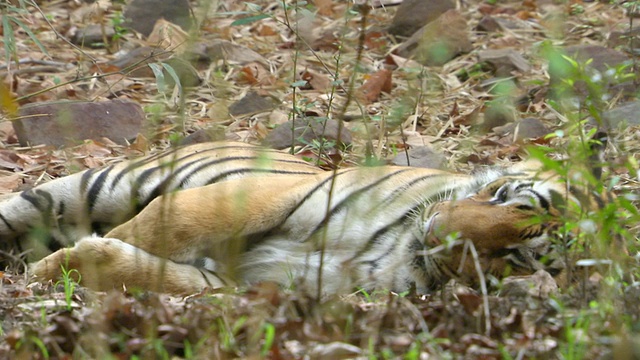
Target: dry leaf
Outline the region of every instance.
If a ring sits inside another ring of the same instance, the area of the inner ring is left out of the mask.
[[[258,83],[258,81],[256,77],[258,73],[254,73],[254,67],[249,66],[245,66],[240,69],[238,74],[237,79],[238,84],[245,84],[254,85]]]
[[[135,140],[131,144],[128,149],[131,150],[138,151],[142,153],[146,153],[149,148],[149,142],[147,138],[143,135],[142,134],[138,134]]]
[[[275,36],[279,34],[274,28],[268,25],[262,24],[258,29],[258,35],[261,36],[265,37],[268,36]]]
[[[84,143],[74,148],[74,154],[82,156],[102,157],[106,157],[111,155],[111,150],[106,147],[101,143],[97,141],[87,141]]]
[[[258,62],[251,62],[242,67],[239,72],[237,76],[237,80],[239,84],[260,85],[273,85],[276,81],[275,77],[264,67],[264,65]]]
[[[389,93],[392,88],[392,74],[391,70],[386,69],[382,69],[377,72],[371,75],[365,82],[358,90],[357,95],[362,101],[368,104],[378,100],[378,99],[382,91]]]
[[[267,128],[263,122],[256,122],[253,128],[257,138],[262,139],[266,137],[270,130]]]
[[[8,150],[0,150],[0,167],[12,170],[16,169],[20,169],[23,167],[19,164],[21,159],[17,154],[12,151]]]
[[[220,40],[216,40],[208,44],[206,50],[207,55],[216,60],[223,60],[227,62],[238,64],[247,64],[255,62],[267,65],[268,61],[261,55],[255,51],[247,47],[235,44],[228,41]]]
[[[536,17],[531,12],[522,10],[524,11],[518,11],[515,16],[520,19],[523,20],[527,20]]]
[[[312,43],[311,47],[315,50],[326,51],[335,51],[339,49],[340,40],[336,38],[335,33],[334,35],[333,29],[329,31],[325,31],[319,34]]]
[[[101,64],[96,64],[91,66],[89,70],[90,73],[97,74],[116,73],[120,71],[122,69],[116,65],[107,63],[103,63]]]
[[[331,87],[332,83],[330,78],[326,74],[313,71],[307,69],[300,74],[301,79],[307,82],[310,88],[322,92],[328,91]]]
[[[474,315],[482,303],[482,297],[477,294],[469,292],[470,293],[460,293],[455,295],[463,306],[466,312],[471,315]]]
[[[365,40],[364,44],[367,49],[372,50],[379,50],[386,46],[387,46],[388,42],[385,33],[381,31],[370,31],[365,34]]]
[[[22,177],[17,174],[14,174],[6,176],[0,176],[0,194],[5,194],[10,193],[16,191],[23,182]]]
[[[385,60],[385,64],[389,65],[393,65],[401,69],[417,69],[421,70],[425,67],[423,65],[414,60],[408,59],[395,54],[388,54]]]
[[[82,162],[86,167],[90,169],[104,167],[105,163],[103,160],[91,157],[86,157],[88,158],[84,158]]]
[[[334,1],[332,0],[313,0],[313,2],[318,10],[318,14],[325,16],[329,16],[330,17],[334,15],[333,6]]]
[[[536,0],[523,0],[522,4],[523,6],[524,7],[532,11],[536,11],[538,7],[536,3]]]
[[[187,42],[189,35],[179,26],[160,18],[156,23],[147,41],[151,46],[172,51],[178,54],[180,54],[185,51]]]

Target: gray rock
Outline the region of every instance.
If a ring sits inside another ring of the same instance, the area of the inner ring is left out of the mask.
[[[528,30],[532,31],[536,29],[529,22],[525,21],[514,18],[507,18],[491,16],[487,15],[481,19],[476,27],[476,31],[493,32],[509,30]]]
[[[484,119],[481,124],[477,124],[476,129],[483,133],[486,133],[492,130],[493,128],[502,126],[515,121],[515,110],[512,105],[505,102],[497,100],[497,101],[486,102],[486,108],[484,112]]]
[[[476,27],[477,32],[478,31],[490,33],[488,32],[495,32],[501,29],[501,27],[499,23],[495,17],[490,16],[483,16]]]
[[[406,152],[402,151],[390,162],[394,165],[438,169],[445,169],[446,159],[441,153],[435,151],[432,147],[425,146],[411,148]]]
[[[150,35],[157,20],[163,18],[167,21],[180,26],[183,30],[188,31],[193,24],[190,9],[190,5],[188,0],[134,0],[125,7],[124,15],[125,19],[124,26],[134,30],[146,36]]]
[[[134,139],[141,132],[145,119],[145,115],[140,105],[130,101],[115,100],[104,102],[95,103],[87,102],[56,102],[32,104],[22,107],[19,112],[19,119],[12,122],[20,143],[23,146],[42,144],[61,146],[78,142],[88,139],[97,139],[105,137],[119,144],[126,144],[128,140]]]
[[[203,52],[209,57],[209,61],[222,60],[233,63],[240,64],[245,64],[253,62],[261,63],[266,65],[268,63],[264,57],[255,51],[248,48],[248,47],[236,44],[223,40],[215,40],[202,46],[204,46]]]
[[[630,49],[632,53],[638,54],[640,47],[640,28],[634,28],[624,32],[617,31],[613,31],[610,33],[607,45],[613,48],[619,47],[623,49]]]
[[[247,115],[270,111],[274,109],[275,105],[273,101],[269,98],[260,96],[255,92],[250,92],[239,100],[229,106],[229,114],[233,116],[238,116]]]
[[[153,71],[145,64],[164,61],[171,57],[172,53],[159,48],[147,46],[139,47],[121,55],[107,63],[120,69],[124,73],[133,77],[153,77]]]
[[[298,118],[293,121],[289,121],[276,128],[267,135],[263,141],[264,144],[275,149],[282,149],[297,145],[303,145],[311,142],[314,140],[321,140],[334,141],[341,147],[345,147],[351,144],[352,138],[349,130],[344,127],[340,130],[339,127],[339,123],[334,120],[314,117],[308,117],[306,118]],[[339,142],[338,140],[338,133],[340,131]]]
[[[469,36],[466,19],[455,10],[449,10],[433,21],[423,27],[397,48],[396,53],[401,56],[407,58],[413,58],[420,63],[427,66],[439,66],[444,64],[459,54],[468,52],[473,49]]]
[[[580,62],[584,62],[591,60],[590,66],[600,71],[605,71],[609,68],[621,65],[625,62],[630,60],[629,56],[619,51],[602,46],[596,45],[577,45],[567,47],[565,50],[568,55]]]
[[[626,54],[612,49],[597,45],[577,45],[568,47],[564,51],[568,56],[583,64],[590,60],[589,68],[594,69],[600,72],[603,72],[610,68],[618,66],[630,60]],[[557,83],[568,77],[576,77],[575,71],[568,61],[560,58],[549,62],[549,72],[551,83]]]
[[[501,291],[501,296],[507,298],[515,297],[516,298],[537,298],[546,299],[551,295],[555,294],[558,290],[558,286],[554,278],[547,272],[543,270],[539,270],[532,275],[528,276],[518,276],[508,277],[504,279]]]
[[[610,110],[606,111],[602,114],[603,124],[606,128],[616,129],[622,126],[635,125],[640,125],[640,101],[635,101],[628,103]],[[595,119],[591,121],[595,124]]]
[[[515,130],[513,130],[517,132],[516,136],[516,140],[519,141],[526,139],[532,139],[539,138],[545,136],[552,131],[539,119],[530,117],[523,119],[516,123]]]
[[[621,94],[625,96],[636,97],[638,88],[632,80],[622,81],[614,77],[612,73],[606,70],[629,65],[632,61],[625,53],[601,46],[593,45],[577,45],[565,48],[566,54],[584,66],[584,72],[592,79],[598,79],[598,89],[595,93],[590,86],[580,79],[581,75],[576,68],[567,61],[559,57],[550,61],[548,71],[550,76],[551,94],[561,100],[566,96],[582,98],[593,96],[599,97],[603,95],[610,98]],[[566,84],[565,79],[574,80],[570,89]],[[630,75],[634,74],[632,68],[626,68],[625,72]],[[566,93],[566,89],[571,91]]]
[[[478,61],[489,64],[494,70],[495,75],[504,77],[512,75],[513,70],[523,73],[528,72],[531,68],[531,67],[527,60],[518,52],[512,49],[491,49],[478,52]]]
[[[398,36],[409,37],[422,27],[435,19],[448,10],[455,9],[455,2],[450,0],[404,0],[399,7],[392,21],[392,23],[388,31],[392,34]]]
[[[518,142],[527,139],[534,139],[542,137],[550,133],[550,129],[541,121],[538,118],[525,118],[514,123],[510,123],[493,129],[496,134],[502,137],[511,136],[515,135],[515,141]]]
[[[223,127],[213,127],[211,128],[198,130],[190,134],[180,141],[178,145],[184,146],[193,144],[225,140],[225,133]]]
[[[115,33],[114,28],[109,26],[104,27],[98,24],[94,24],[78,30],[73,35],[71,39],[74,44],[84,47],[96,48],[105,46],[105,39],[110,42]],[[102,33],[104,28],[104,34]]]

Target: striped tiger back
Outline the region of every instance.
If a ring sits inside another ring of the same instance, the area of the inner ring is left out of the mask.
[[[91,169],[49,182],[0,202],[0,237],[4,249],[10,241],[21,251],[43,248],[31,258],[40,258],[50,250],[69,245],[83,237],[95,233],[103,234],[115,226],[133,217],[155,198],[178,190],[202,186],[230,179],[259,175],[266,176],[281,174],[310,175],[323,171],[294,156],[278,151],[256,147],[244,143],[222,142],[190,145],[127,162],[123,162],[98,169]]]

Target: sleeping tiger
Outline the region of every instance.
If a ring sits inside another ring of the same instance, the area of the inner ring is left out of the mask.
[[[16,195],[0,203],[0,236],[4,248],[14,247],[21,251],[31,251],[30,258],[36,260],[47,254],[46,248],[64,247],[36,262],[30,269],[38,280],[58,279],[64,269],[77,269],[81,275],[81,284],[100,291],[125,286],[178,294],[194,293],[203,289],[271,281],[287,286],[296,286],[313,294],[341,294],[355,289],[430,292],[451,278],[473,283],[479,278],[478,263],[482,273],[497,277],[530,274],[544,267],[537,259],[549,252],[550,238],[559,225],[561,212],[567,201],[586,209],[602,208],[605,198],[569,185],[554,174],[541,173],[538,162],[527,161],[506,169],[490,169],[471,175],[429,169],[391,166],[344,169],[327,173],[290,154],[239,143],[199,144],[58,179]]]

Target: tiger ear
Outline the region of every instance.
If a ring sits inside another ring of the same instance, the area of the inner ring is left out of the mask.
[[[588,165],[590,169],[592,174],[596,179],[600,180],[602,177],[602,167],[604,163],[604,154],[608,141],[608,134],[603,131],[597,131],[590,140],[589,144],[590,146],[590,152],[589,161]]]

